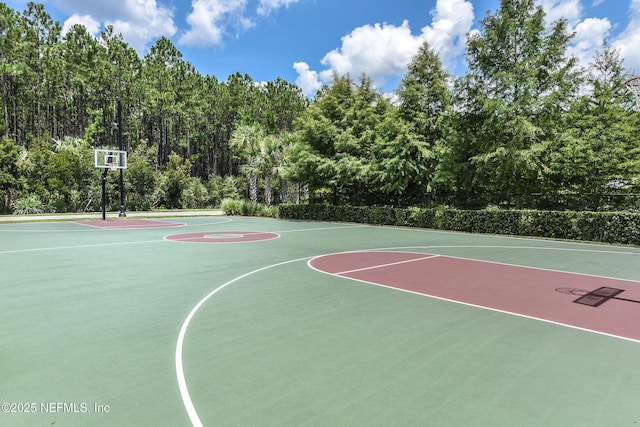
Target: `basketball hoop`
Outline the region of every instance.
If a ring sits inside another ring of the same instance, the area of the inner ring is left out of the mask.
[[[635,99],[635,107],[636,111],[640,111],[640,76],[636,76],[626,81],[625,84],[628,88],[633,94]]]
[[[124,213],[124,199],[122,190],[123,186],[122,172],[127,166],[127,151],[108,149],[95,149],[94,151],[95,167],[103,170],[102,177],[102,219],[106,221],[106,185],[107,173],[109,170],[114,171],[120,170],[121,207],[119,216],[126,216]]]
[[[109,170],[113,170],[126,169],[127,165],[127,152],[123,151],[108,149],[95,149],[95,167]]]

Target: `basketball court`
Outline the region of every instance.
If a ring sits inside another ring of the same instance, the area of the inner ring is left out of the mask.
[[[0,404],[0,425],[22,426],[41,425],[87,426],[138,425],[172,426],[393,425],[499,426],[564,425],[634,425],[640,423],[637,398],[640,394],[640,261],[639,248],[386,227],[222,216],[0,224],[0,319],[4,328],[0,338]]]

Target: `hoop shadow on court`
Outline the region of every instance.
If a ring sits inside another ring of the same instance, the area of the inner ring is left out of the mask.
[[[597,307],[612,299],[635,303],[640,303],[640,301],[636,300],[619,297],[618,295],[625,291],[621,289],[609,287],[601,287],[592,291],[574,288],[556,288],[556,291],[560,293],[580,296],[572,302],[593,307]]]

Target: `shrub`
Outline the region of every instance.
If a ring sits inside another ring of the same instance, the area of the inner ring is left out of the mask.
[[[243,201],[236,199],[228,198],[224,198],[221,203],[221,208],[225,213],[227,215],[237,215],[241,214],[242,210]]]
[[[418,208],[399,208],[321,205],[280,205],[279,216],[283,218],[305,220],[337,221],[375,224],[384,224],[413,227],[439,229],[478,233],[517,235],[564,239],[592,241],[608,243],[640,245],[640,213],[618,212],[588,212],[517,210],[502,210],[493,208],[482,210],[461,210],[443,206],[434,209]]]
[[[240,183],[238,178],[231,176],[225,176],[225,177],[214,175],[210,175],[206,183],[206,186],[210,195],[211,203],[215,205],[219,206],[224,199],[241,199],[239,188],[243,185]]]
[[[170,153],[168,162],[163,168],[158,178],[154,192],[154,198],[156,206],[168,209],[174,209],[183,207],[182,201],[183,191],[187,186],[191,179],[189,173],[191,166],[189,161],[183,159],[175,153]]]
[[[277,218],[279,215],[279,210],[278,206],[272,206],[268,207],[263,205],[259,205],[258,210],[258,215],[265,217]]]
[[[183,208],[204,208],[211,205],[211,201],[209,193],[205,185],[201,182],[199,178],[194,177],[190,177],[187,182],[187,186],[182,190],[181,201]]]
[[[244,216],[251,216],[255,215],[258,210],[258,205],[254,205],[254,204],[247,200],[243,200],[241,206],[241,214]]]
[[[126,209],[132,211],[147,211],[152,210],[153,206],[153,198],[149,195],[142,195],[135,193],[126,193]]]
[[[128,164],[124,177],[127,210],[150,210],[153,206],[153,201],[158,199],[164,195],[163,190],[155,191],[158,179],[158,175],[155,171],[155,163],[157,156],[157,148],[150,148],[142,144],[134,150],[127,160]]]
[[[279,215],[279,206],[274,206],[268,207],[263,204],[253,204],[247,200],[241,200],[228,198],[221,201],[221,208],[225,213],[227,215],[259,216],[277,218]]]
[[[14,201],[12,208],[13,208],[13,213],[18,215],[39,214],[44,212],[44,206],[40,198],[37,194],[31,194],[24,197],[18,199]]]

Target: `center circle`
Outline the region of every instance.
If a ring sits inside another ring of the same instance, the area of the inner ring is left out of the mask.
[[[279,234],[271,232],[251,231],[210,231],[208,232],[203,232],[185,233],[166,236],[164,239],[166,240],[191,243],[234,243],[268,240],[280,237]]]
[[[242,234],[230,234],[220,233],[216,233],[214,234],[208,234],[204,236],[205,238],[210,239],[239,239],[243,238],[245,236]]]

